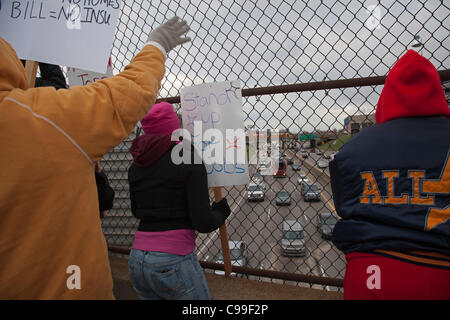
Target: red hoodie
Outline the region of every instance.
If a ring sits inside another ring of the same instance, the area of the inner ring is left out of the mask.
[[[426,116],[440,115],[450,117],[450,112],[437,71],[431,62],[413,50],[409,50],[406,54],[401,57],[391,70],[388,75],[377,105],[376,114],[376,123],[383,123],[390,120],[407,117]]]

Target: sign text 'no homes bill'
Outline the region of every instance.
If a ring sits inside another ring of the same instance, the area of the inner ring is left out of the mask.
[[[12,1],[0,0],[0,36],[11,44],[21,59],[50,63],[65,66],[69,66],[101,73],[105,73],[109,56],[111,52],[113,38],[122,0],[18,0]]]

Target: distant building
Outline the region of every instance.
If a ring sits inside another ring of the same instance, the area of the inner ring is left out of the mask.
[[[355,134],[356,133],[365,128],[373,125],[376,123],[375,118],[375,114],[370,114],[368,115],[356,115],[350,116],[344,119],[344,128],[347,133]]]

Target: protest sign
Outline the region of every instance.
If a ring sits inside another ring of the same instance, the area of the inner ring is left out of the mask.
[[[105,74],[93,72],[91,71],[80,69],[69,67],[67,70],[67,76],[70,87],[75,86],[81,86],[89,84],[99,80],[108,78],[113,76],[113,73],[111,64],[109,61],[108,65],[107,70]]]
[[[202,158],[208,172],[208,186],[213,187],[247,184],[249,177],[244,126],[244,116],[242,108],[242,101],[241,90],[239,81],[220,82],[203,84],[182,89],[180,97],[182,111],[183,127],[191,133],[192,141]]]
[[[20,59],[30,60],[78,68],[101,73],[105,73],[107,67],[106,63],[110,55],[117,21],[120,10],[121,0],[20,0],[10,1],[0,0],[0,36],[10,43],[18,55]]]

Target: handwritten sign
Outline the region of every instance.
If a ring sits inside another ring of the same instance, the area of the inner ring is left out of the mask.
[[[194,145],[202,158],[207,170],[209,187],[225,186],[247,184],[249,179],[244,124],[244,116],[242,108],[242,101],[240,81],[226,81],[199,85],[182,89],[180,94],[182,113],[183,127],[189,131]]]
[[[67,71],[67,76],[70,86],[81,86],[89,84],[99,80],[108,78],[113,76],[112,68],[111,63],[108,63],[106,74],[98,73],[86,70],[69,67]]]
[[[101,73],[105,73],[109,56],[111,51],[114,34],[120,8],[121,0],[20,0],[10,1],[0,0],[0,35],[13,46],[20,59],[30,60],[74,67]]]

